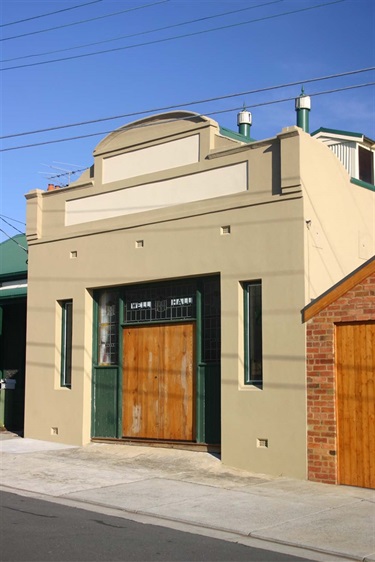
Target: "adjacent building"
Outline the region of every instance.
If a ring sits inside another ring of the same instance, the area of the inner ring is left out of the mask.
[[[307,425],[308,479],[330,483],[375,488],[375,256],[304,308],[303,319],[307,327]]]
[[[26,235],[18,234],[0,244],[0,428],[5,428],[14,431],[22,432],[24,423],[25,369],[27,288],[27,264],[28,260]]]

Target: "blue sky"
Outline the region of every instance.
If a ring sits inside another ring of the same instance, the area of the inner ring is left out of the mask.
[[[253,115],[252,136],[257,139],[273,136],[286,126],[295,125],[294,101],[257,105],[298,96],[303,82],[307,93],[312,95],[311,132],[321,126],[360,132],[375,140],[375,87],[370,86],[313,96],[318,93],[375,81],[375,71],[309,83],[309,79],[339,74],[375,66],[375,0],[369,0],[251,0],[100,0],[83,6],[88,0],[1,0],[1,52],[0,57],[1,137],[92,120],[134,113],[140,115],[2,140],[1,165],[0,215],[20,231],[25,231],[26,203],[24,195],[33,188],[46,189],[48,183],[67,183],[67,176],[55,177],[65,170],[75,170],[91,166],[93,149],[107,132],[144,116],[144,111],[182,104],[182,108],[210,115],[223,126],[237,131],[236,116],[244,102]],[[4,149],[86,135],[102,133],[96,136],[14,150]],[[120,50],[40,65],[36,63],[111,49]],[[299,85],[232,97],[226,96],[295,82]],[[0,219],[0,241],[18,232]],[[58,10],[65,10],[47,17],[34,17]],[[35,18],[13,25],[4,25],[28,18]],[[144,33],[169,25],[169,29]],[[123,13],[85,22],[117,12]],[[199,19],[196,23],[175,25]],[[224,99],[203,102],[219,96]],[[220,27],[225,29],[199,33]],[[202,101],[194,106],[187,102]]]

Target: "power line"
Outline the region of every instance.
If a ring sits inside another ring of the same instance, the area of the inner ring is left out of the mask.
[[[13,36],[0,39],[0,41],[4,41],[16,39],[38,34],[50,31],[58,30],[60,29],[94,21],[133,11],[154,6],[158,4],[169,2],[171,0],[159,0],[152,3],[130,8],[109,14],[98,16],[97,17],[61,25],[49,28]]]
[[[2,24],[0,24],[0,27],[4,27],[22,23],[33,20],[38,19],[49,16],[83,7],[88,5],[98,3],[104,1],[102,0],[92,0],[92,1],[77,5],[72,7],[61,9],[56,11],[50,12],[36,16],[34,16],[20,20],[15,21]]]
[[[40,142],[36,143],[8,148],[0,149],[0,152],[5,152],[27,148],[52,144],[92,137],[106,135],[114,131],[103,131],[66,138]],[[324,95],[334,93],[371,86],[375,86],[375,82],[369,82],[371,83],[360,84],[309,94],[311,97],[320,95]],[[246,106],[250,109],[254,107],[257,107],[281,103],[288,101],[295,100],[295,95],[293,97],[269,101],[251,105],[249,104]],[[207,116],[220,114],[234,111],[242,108],[238,107],[224,110],[220,110],[203,114],[195,114],[198,116]],[[141,128],[154,125],[154,123],[141,124],[143,123],[127,128],[132,129]],[[172,118],[166,122],[184,121],[191,118],[191,116],[186,116],[188,117]]]
[[[26,223],[23,222],[13,218],[9,217],[5,215],[1,214],[0,217],[10,220],[13,222],[14,222],[24,225],[22,226],[26,226]]]
[[[4,230],[0,228],[0,230],[8,239],[12,241],[23,250],[27,253],[28,253],[28,250],[18,243],[14,238],[14,237],[9,236]],[[23,234],[25,233],[20,233]]]
[[[313,78],[305,79],[287,83],[235,93],[198,100],[189,101],[177,104],[149,109],[141,111],[133,112],[102,118],[57,126],[2,136],[0,136],[0,140],[47,132],[97,123],[107,121],[132,117],[154,113],[158,113],[184,107],[223,100],[243,96],[241,97],[274,90],[327,80],[373,71],[375,70],[375,66]]]
[[[115,38],[95,42],[62,49],[55,50],[46,52],[26,55],[9,59],[4,59],[0,62],[5,63],[23,59],[49,55],[57,53],[69,51],[111,42],[117,41],[134,37],[153,33],[187,25],[221,17],[253,9],[278,3],[284,2],[286,0],[273,0],[269,2],[235,10],[218,14],[199,18],[165,26],[122,36]]]
[[[4,222],[9,226],[19,233],[21,234],[25,234],[24,233],[10,223],[4,218],[0,214],[0,219]]]
[[[31,63],[0,69],[0,71],[5,71],[31,67],[59,62],[104,54],[157,44],[172,41],[178,39],[187,38],[213,32],[232,28],[286,16],[295,14],[333,5],[347,1],[348,0],[335,0],[330,2],[308,7],[272,15],[237,23],[189,33],[161,39],[136,44],[123,47],[118,47],[100,51],[56,59],[52,59],[48,61],[43,61]]]

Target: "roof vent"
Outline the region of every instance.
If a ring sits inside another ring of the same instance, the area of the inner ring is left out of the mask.
[[[237,122],[239,133],[245,137],[249,140],[250,140],[250,129],[252,122],[252,114],[248,111],[246,109],[245,104],[242,111],[238,113],[237,118]]]
[[[304,87],[302,85],[301,92],[299,97],[295,99],[295,107],[297,114],[297,126],[301,128],[306,132],[309,133],[309,113],[311,109],[311,101],[310,96],[305,95],[304,91]]]

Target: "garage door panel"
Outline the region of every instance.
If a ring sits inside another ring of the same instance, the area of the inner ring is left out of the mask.
[[[338,473],[339,483],[356,486],[375,488],[375,434],[374,399],[375,343],[375,323],[356,323],[336,325],[337,390],[338,461]]]

